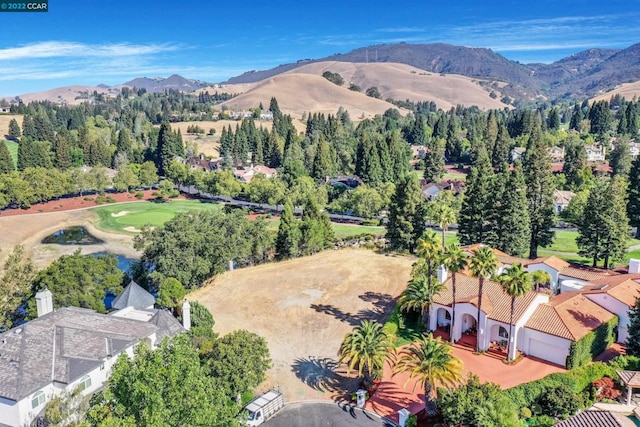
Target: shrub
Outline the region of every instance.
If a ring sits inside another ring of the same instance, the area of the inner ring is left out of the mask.
[[[144,197],[144,193],[141,191],[137,191],[139,192],[136,192],[135,197],[139,199],[145,198]]]
[[[621,393],[621,391],[615,388],[615,385],[612,378],[608,377],[604,377],[601,379],[597,380],[592,383],[594,389],[595,399],[599,401],[604,399],[613,400],[617,398]]]
[[[529,427],[551,427],[555,425],[557,421],[553,418],[547,415],[541,415],[531,419],[529,423]]]
[[[379,226],[380,224],[380,220],[376,219],[365,219],[362,224],[362,225],[367,226]]]
[[[93,201],[94,199],[94,198],[87,196],[83,198],[85,199],[83,200],[88,201]]]
[[[593,360],[593,358],[600,354],[614,342],[615,336],[615,331],[618,324],[618,318],[614,317],[611,321],[606,322],[579,340],[571,343],[569,354],[567,358],[567,368],[571,369],[588,364]]]
[[[106,202],[109,203],[115,203],[116,201],[117,200],[110,196],[107,196],[106,198]]]
[[[528,419],[532,417],[532,412],[529,408],[523,407],[525,408],[521,408],[520,413],[521,418],[523,418]]]
[[[581,396],[574,392],[568,387],[564,385],[558,385],[543,392],[539,398],[538,402],[544,414],[559,418],[565,419],[574,414],[582,407],[582,401]]]

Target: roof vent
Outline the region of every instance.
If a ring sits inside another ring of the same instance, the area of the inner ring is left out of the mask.
[[[20,328],[17,329],[13,332],[16,334],[20,334],[22,331],[22,329]]]
[[[602,285],[592,288],[592,290],[602,290],[607,288],[609,286],[607,285]]]

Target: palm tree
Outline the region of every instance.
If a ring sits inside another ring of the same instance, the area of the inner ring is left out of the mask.
[[[511,297],[511,308],[509,330],[509,337],[507,349],[507,360],[509,360],[513,338],[512,334],[513,330],[513,319],[515,311],[516,298],[524,295],[531,290],[532,285],[531,278],[528,272],[524,270],[523,265],[518,263],[508,268],[497,278],[504,291]]]
[[[538,291],[540,285],[545,285],[549,284],[552,280],[552,279],[551,275],[547,272],[543,270],[537,270],[531,273],[530,273],[532,281],[535,286],[535,290]]]
[[[450,342],[454,344],[454,337],[453,333],[455,324],[456,289],[456,281],[457,273],[465,270],[468,264],[468,258],[466,253],[462,251],[458,243],[452,243],[446,250],[443,255],[443,265],[451,274],[453,300],[452,301],[452,309],[451,322],[449,330],[450,334]]]
[[[441,230],[442,234],[442,247],[444,251],[446,248],[445,244],[446,242],[446,232],[449,226],[456,221],[456,211],[450,206],[444,203],[440,203],[434,207],[432,216],[433,220],[438,226]]]
[[[479,283],[478,292],[477,322],[478,330],[480,329],[480,319],[482,303],[484,280],[494,274],[497,267],[498,260],[494,252],[488,246],[481,246],[475,253],[470,262],[470,269],[473,276],[477,278]],[[478,331],[477,336],[476,351],[481,351],[480,344],[480,334]]]
[[[433,301],[433,297],[444,290],[445,286],[437,280],[431,280],[424,274],[415,271],[421,268],[414,268],[415,276],[409,284],[407,288],[403,291],[398,300],[399,307],[401,311],[406,312],[413,310],[420,311],[422,320],[428,329],[430,326],[430,308]]]
[[[395,354],[395,349],[392,338],[383,329],[383,325],[369,320],[364,320],[361,325],[357,326],[349,333],[345,337],[340,347],[338,355],[340,363],[347,363],[349,371],[353,369],[357,366],[359,375],[365,377],[365,382],[371,379],[379,379],[381,375],[384,364],[387,359],[392,359]]]
[[[435,338],[430,334],[422,336],[414,345],[407,346],[400,352],[398,360],[393,369],[394,374],[409,372],[409,380],[418,379],[424,387],[425,393],[425,411],[430,416],[437,415],[437,407],[435,399],[437,387],[452,387],[462,379],[462,362],[452,355],[452,348],[450,344],[442,341],[439,337]]]
[[[442,287],[436,291],[433,284],[438,281],[433,279],[436,265],[440,260],[442,251],[438,239],[437,233],[432,230],[426,230],[417,242],[416,248],[416,252],[420,259],[414,266],[412,273],[412,282],[422,282],[425,288],[426,304],[426,317],[423,311],[423,318],[427,323],[427,327],[429,327],[429,314],[428,307],[430,309],[431,301],[434,295],[442,290]]]

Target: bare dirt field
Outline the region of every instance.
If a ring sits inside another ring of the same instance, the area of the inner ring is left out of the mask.
[[[210,282],[203,288],[189,295],[189,299],[197,300],[210,309],[216,322],[213,330],[223,335],[237,329],[245,329],[265,337],[270,348],[273,365],[264,388],[279,385],[288,401],[336,397],[341,395],[342,387],[354,387],[353,382],[345,377],[344,370],[337,366],[337,352],[344,336],[364,319],[380,319],[393,307],[394,301],[406,287],[414,257],[388,256],[365,250],[344,249],[326,251],[313,256],[227,272]]]

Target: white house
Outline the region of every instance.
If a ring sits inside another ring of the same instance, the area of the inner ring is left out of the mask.
[[[511,161],[514,162],[518,160],[522,160],[523,155],[527,148],[523,147],[516,147],[511,150]]]
[[[53,310],[52,293],[45,289],[36,295],[38,318],[0,334],[0,426],[21,427],[31,425],[52,398],[66,392],[70,392],[79,388],[85,394],[90,394],[101,388],[110,374],[112,366],[121,354],[132,356],[135,345],[143,341],[154,347],[165,337],[174,335],[184,330],[178,321],[167,311],[145,308],[127,307],[111,315],[97,313],[92,310],[70,307]]]
[[[567,208],[570,202],[575,195],[572,191],[555,190],[553,194],[554,204],[554,209],[557,214],[560,214],[563,210]]]
[[[604,145],[592,144],[594,145],[589,145],[585,146],[585,150],[587,155],[587,162],[604,162],[606,154],[606,149]]]

